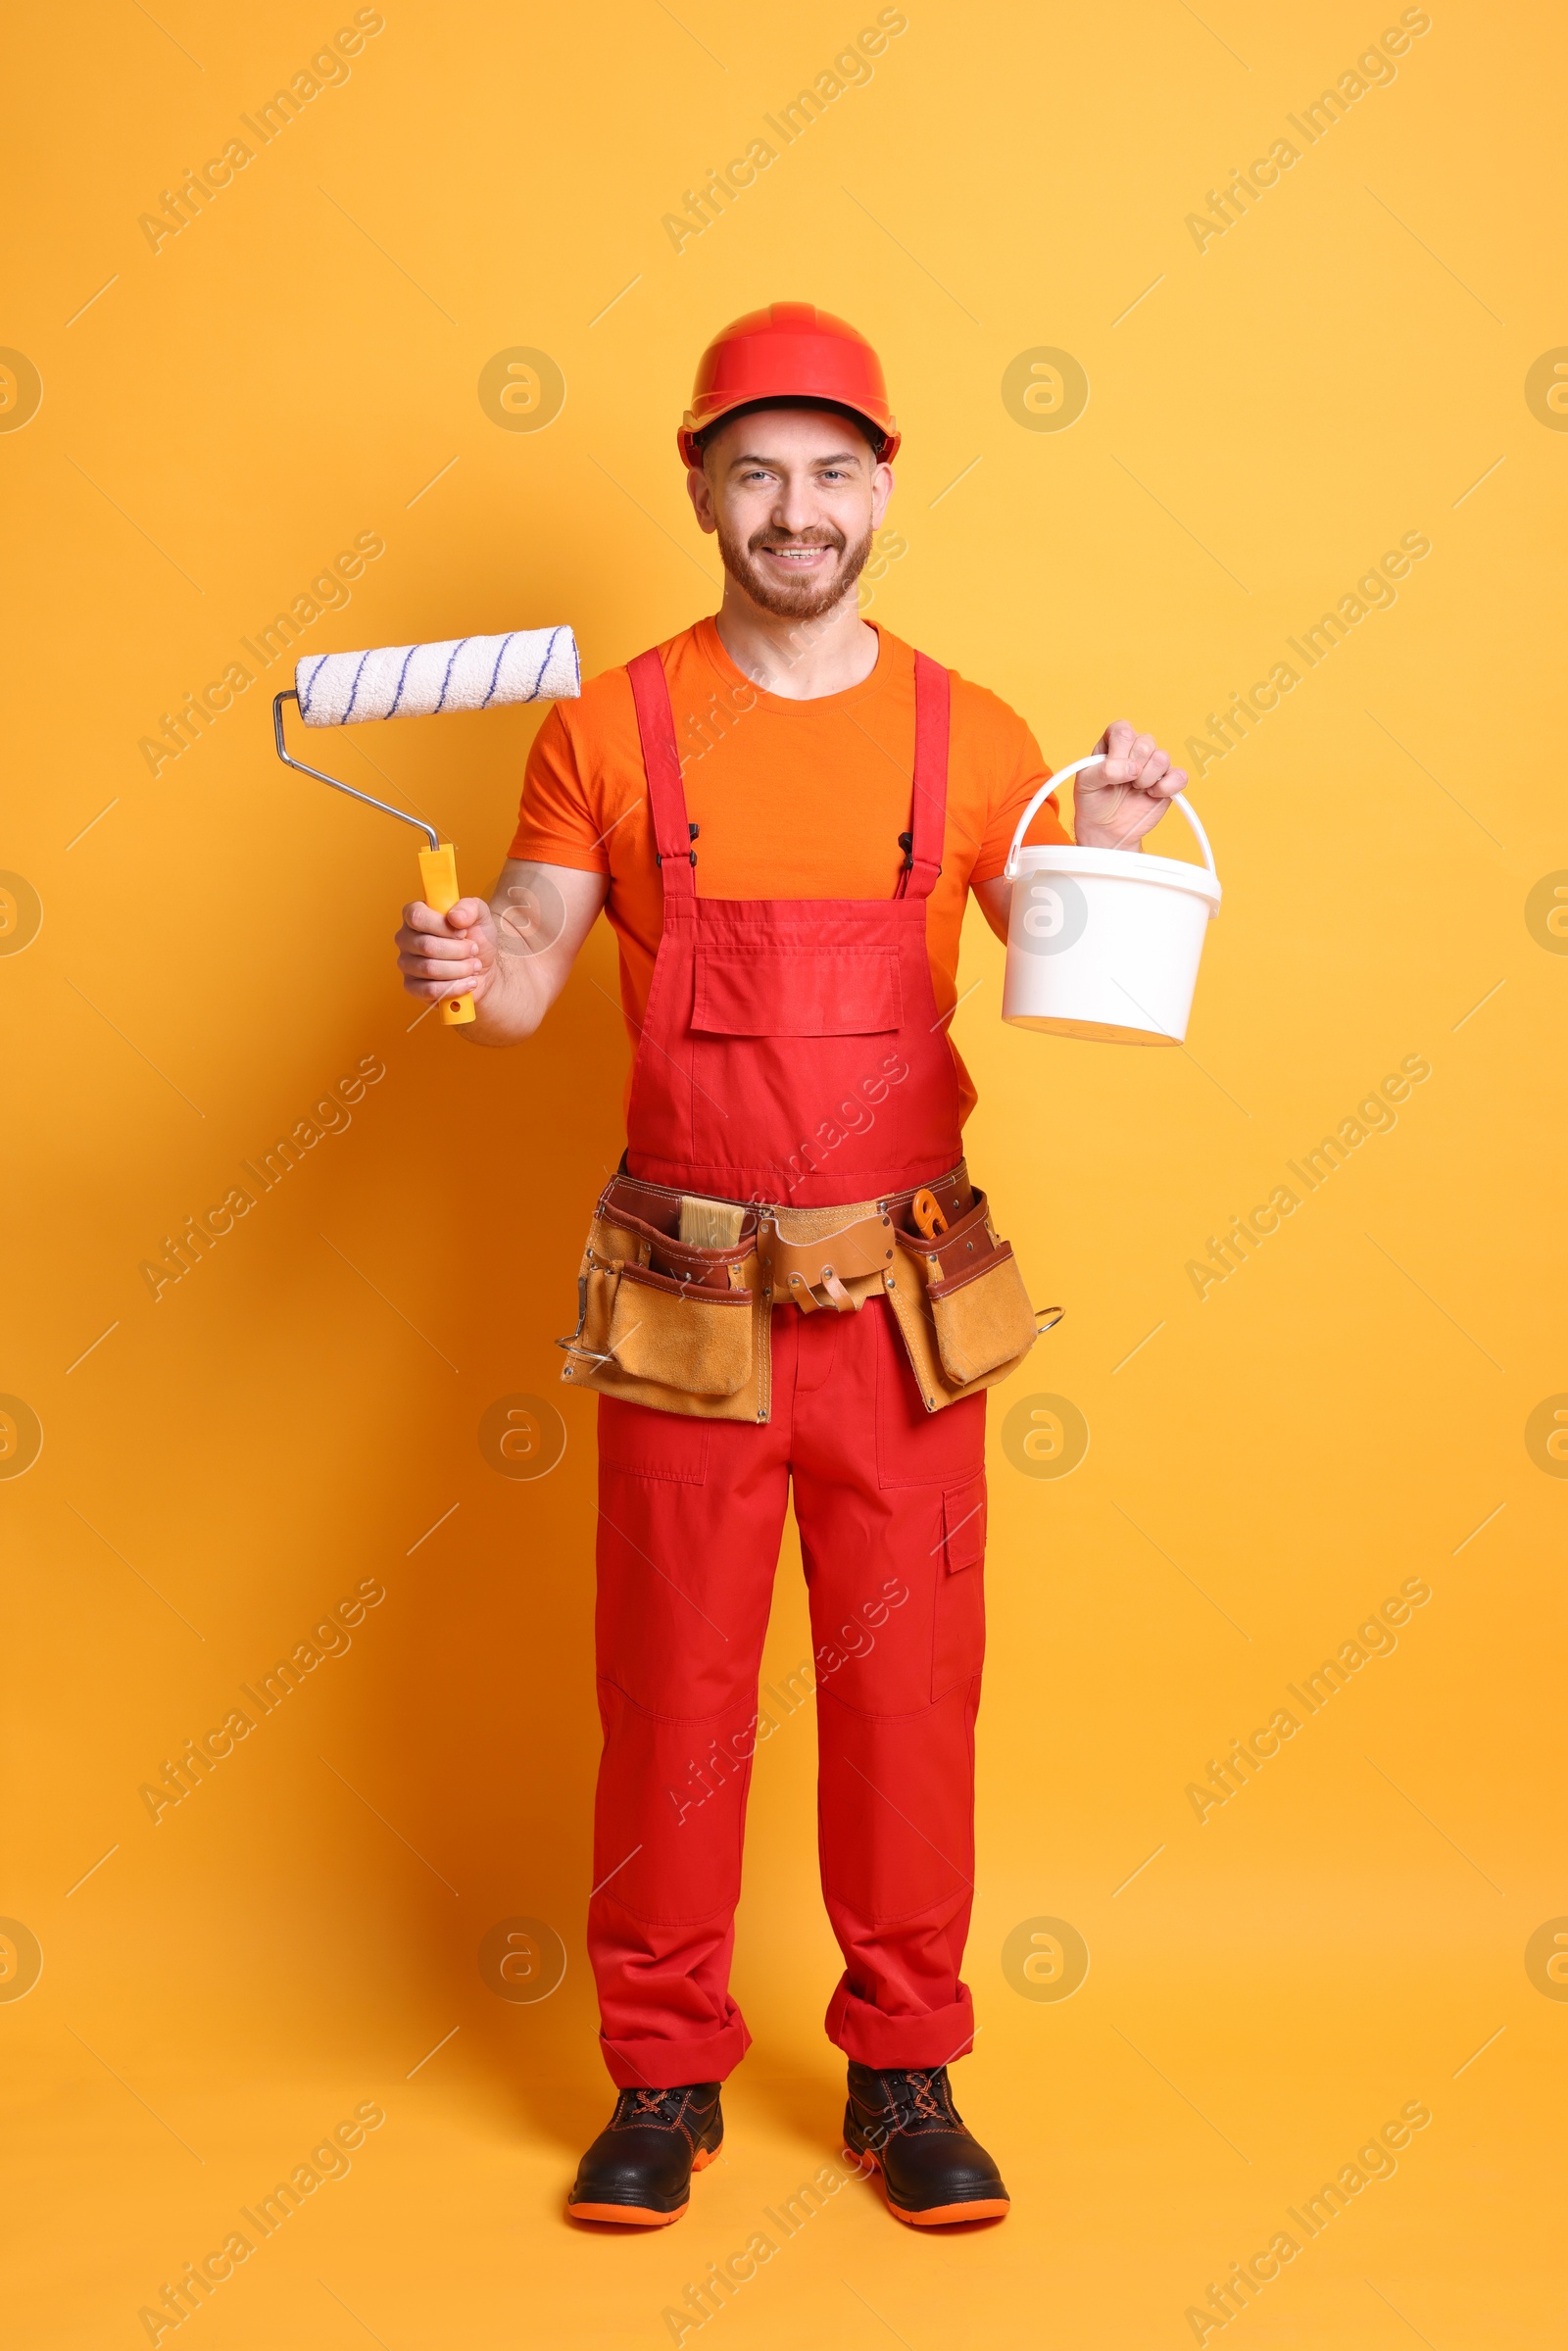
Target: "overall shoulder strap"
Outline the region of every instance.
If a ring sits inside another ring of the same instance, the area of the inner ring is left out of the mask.
[[[951,704],[951,676],[944,666],[918,651],[914,652],[915,732],[910,845],[899,894],[920,898],[928,897],[941,870],[947,802]]]
[[[633,694],[649,794],[658,861],[666,898],[695,895],[695,857],[681,778],[679,758],[667,682],[656,648],[640,654],[627,666]]]

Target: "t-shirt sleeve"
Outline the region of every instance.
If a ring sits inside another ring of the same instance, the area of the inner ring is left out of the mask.
[[[610,872],[609,851],[579,764],[578,751],[561,706],[553,707],[535,738],[526,764],[516,831],[509,854],[514,857],[606,874]]]
[[[985,833],[970,877],[971,886],[1002,876],[1018,819],[1031,799],[1052,774],[1027,725],[1010,710],[1005,710],[1006,730],[997,745],[996,775]],[[1053,794],[1044,802],[1032,820],[1024,839],[1033,845],[1067,843],[1070,838],[1060,819],[1057,795]]]

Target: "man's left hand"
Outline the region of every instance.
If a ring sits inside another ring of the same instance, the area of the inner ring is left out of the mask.
[[[1187,784],[1187,771],[1172,766],[1169,755],[1158,747],[1152,735],[1140,732],[1127,720],[1116,720],[1105,729],[1096,749],[1106,756],[1100,764],[1081,770],[1074,780],[1074,835],[1077,846],[1134,850],[1164,814],[1171,798]]]

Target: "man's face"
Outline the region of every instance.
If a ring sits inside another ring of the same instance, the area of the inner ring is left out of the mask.
[[[725,568],[748,597],[764,611],[791,619],[816,619],[853,592],[894,485],[891,467],[877,462],[867,439],[847,417],[821,411],[784,408],[756,411],[722,426],[706,445],[702,469],[688,472],[688,486],[701,527],[716,534]]]

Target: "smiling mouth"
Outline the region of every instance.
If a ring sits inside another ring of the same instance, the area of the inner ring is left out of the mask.
[[[830,545],[808,544],[804,546],[764,546],[758,552],[787,566],[802,569],[812,566],[837,553]]]

